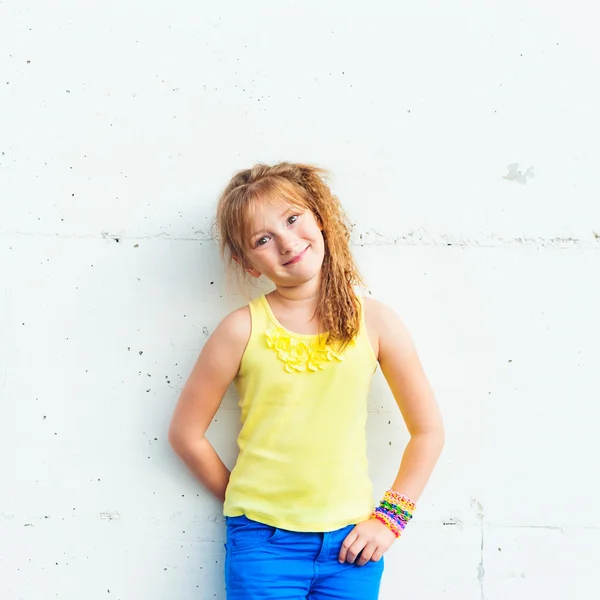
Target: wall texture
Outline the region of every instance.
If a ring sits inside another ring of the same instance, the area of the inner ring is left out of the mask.
[[[223,599],[223,525],[219,507],[187,473],[167,445],[166,430],[177,396],[205,339],[228,311],[247,302],[241,294],[229,294],[209,228],[217,195],[232,173],[257,161],[299,160],[320,164],[333,171],[332,185],[354,222],[354,250],[374,296],[393,305],[410,328],[444,413],[449,441],[408,534],[389,553],[382,594],[384,600],[517,600],[599,598],[600,423],[600,203],[599,164],[600,48],[596,18],[575,1],[567,9],[554,1],[410,3],[376,2],[228,2],[223,10],[196,3],[6,0],[0,4],[0,582],[1,600],[100,600]],[[370,399],[369,450],[377,497],[394,477],[407,434],[383,378],[377,374]],[[233,394],[226,396],[209,436],[230,466],[234,461],[238,414]]]

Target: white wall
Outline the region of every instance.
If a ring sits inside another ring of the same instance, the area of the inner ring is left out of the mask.
[[[233,172],[259,161],[299,160],[331,168],[334,188],[356,224],[354,249],[374,296],[390,303],[408,323],[443,408],[449,441],[408,533],[389,552],[382,599],[504,600],[594,598],[599,596],[600,340],[600,201],[599,166],[600,46],[595,8],[546,1],[413,3],[377,2],[229,2],[223,10],[197,3],[97,2],[11,0],[0,3],[0,562],[1,600],[223,598],[223,525],[219,507],[188,474],[168,447],[166,429],[180,389],[207,335],[230,309],[246,302],[242,296],[229,296],[209,227],[217,195]],[[377,496],[392,481],[407,434],[380,374],[370,399],[370,455]],[[230,466],[234,461],[238,414],[231,394],[217,415],[209,435]]]

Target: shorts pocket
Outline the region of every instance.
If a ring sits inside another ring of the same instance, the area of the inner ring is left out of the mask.
[[[275,541],[280,534],[281,530],[275,527],[255,521],[249,519],[244,516],[239,517],[229,517],[226,524],[227,534],[227,547],[233,551],[243,549],[260,547]]]

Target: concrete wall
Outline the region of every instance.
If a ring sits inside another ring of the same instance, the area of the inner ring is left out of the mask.
[[[414,3],[374,2],[230,2],[222,9],[196,3],[98,2],[11,0],[0,3],[0,594],[2,600],[223,598],[223,525],[219,507],[188,474],[168,446],[166,432],[173,406],[200,348],[219,320],[246,298],[229,294],[209,229],[217,195],[232,173],[257,161],[297,160],[317,163],[333,170],[333,186],[355,223],[354,250],[374,295],[394,306],[411,330],[444,412],[449,441],[408,533],[389,553],[381,598],[477,600],[599,598],[600,371],[600,201],[599,166],[600,46],[594,9],[546,1]],[[382,377],[377,375],[370,400],[369,451],[377,496],[393,479],[407,434]],[[233,394],[226,396],[209,436],[230,466],[234,462],[238,415]]]

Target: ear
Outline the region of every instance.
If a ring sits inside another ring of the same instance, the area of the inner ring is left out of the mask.
[[[258,279],[261,275],[261,272],[256,269],[255,267],[251,266],[250,266],[245,269],[247,273],[251,275],[253,277]]]
[[[244,269],[248,275],[250,275],[256,279],[258,279],[262,274],[259,270],[251,265]]]
[[[259,278],[261,276],[261,272],[251,265],[244,267],[243,262],[238,256],[233,255],[232,257],[234,261],[244,268],[245,271],[253,277],[255,278]]]

